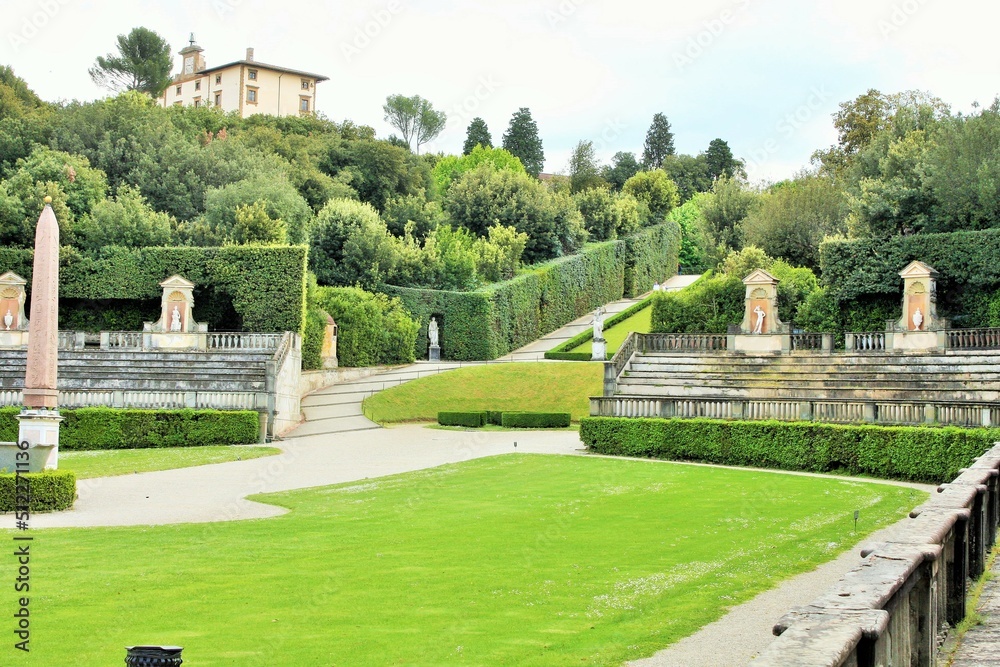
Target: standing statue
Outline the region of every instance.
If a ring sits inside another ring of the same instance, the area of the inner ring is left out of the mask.
[[[170,331],[174,332],[178,332],[182,330],[181,316],[178,308],[175,304],[171,317]]]
[[[924,320],[923,316],[919,308],[918,308],[913,315],[912,318],[915,330],[920,330],[922,324]]]
[[[439,334],[438,325],[435,318],[431,316],[428,326],[428,337],[430,346],[433,347],[439,346]]]
[[[6,329],[6,330],[10,330],[13,320],[12,310],[8,309],[3,319]]]
[[[598,307],[593,314],[594,317],[593,322],[593,340],[603,340],[603,316],[604,310],[602,307]]]
[[[757,317],[755,326],[752,333],[755,334],[762,334],[763,326],[766,313],[759,305],[754,308],[753,312]]]

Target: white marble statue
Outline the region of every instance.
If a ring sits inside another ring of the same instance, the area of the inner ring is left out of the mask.
[[[915,330],[920,330],[924,319],[920,309],[918,308],[914,313],[912,317],[913,324]]]
[[[430,346],[434,347],[439,345],[439,334],[438,325],[435,318],[431,316],[428,326],[428,337]]]
[[[170,331],[174,332],[178,332],[182,330],[181,315],[178,306],[175,306],[172,312],[171,316]]]
[[[604,311],[603,308],[599,307],[593,312],[594,319],[593,320],[593,340],[603,340],[603,315]]]
[[[657,281],[655,284],[654,282],[653,290],[654,292],[658,292],[661,291],[661,287],[659,283]]]
[[[10,330],[13,320],[13,316],[12,312],[9,308],[3,319],[6,329]]]
[[[757,317],[755,326],[752,333],[755,334],[762,334],[763,326],[766,313],[759,305],[754,308],[753,312]]]

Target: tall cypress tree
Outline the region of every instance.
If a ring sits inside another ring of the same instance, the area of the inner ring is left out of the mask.
[[[652,123],[647,133],[643,153],[643,163],[646,169],[657,169],[661,168],[666,157],[675,153],[674,138],[669,121],[663,113],[655,113]]]
[[[542,142],[538,134],[538,128],[531,116],[530,109],[522,107],[513,115],[508,128],[502,139],[502,147],[506,150],[520,159],[525,168],[526,172],[537,178],[541,172],[544,165],[544,154]]]
[[[464,144],[463,151],[463,155],[469,155],[476,146],[480,145],[486,148],[493,148],[492,138],[485,121],[480,117],[475,117],[467,128],[467,136]]]
[[[709,177],[714,180],[722,176],[732,178],[738,171],[740,167],[740,163],[734,157],[728,143],[720,138],[716,138],[711,141],[705,155],[707,170]]]

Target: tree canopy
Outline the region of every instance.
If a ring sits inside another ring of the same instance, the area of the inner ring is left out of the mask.
[[[384,120],[401,132],[403,141],[418,154],[420,146],[437,137],[445,129],[447,118],[445,112],[435,110],[429,101],[417,95],[407,97],[397,94],[388,96],[383,106]]]
[[[520,159],[528,174],[538,178],[544,166],[545,159],[542,141],[539,135],[537,126],[528,108],[523,107],[513,114],[509,126],[502,139],[503,148]]]
[[[172,66],[171,48],[167,42],[155,32],[143,27],[136,27],[129,34],[117,36],[118,52],[97,57],[95,64],[88,70],[92,80],[98,85],[116,93],[130,90],[134,90],[146,93],[153,97],[159,96],[169,85]]]
[[[478,145],[488,149],[493,147],[492,138],[485,121],[480,117],[476,117],[471,122],[467,129],[466,139],[463,146],[463,154],[468,156]]]
[[[647,132],[643,152],[643,166],[647,169],[657,169],[661,168],[666,158],[675,153],[674,142],[674,136],[669,122],[663,113],[655,113],[651,125]]]

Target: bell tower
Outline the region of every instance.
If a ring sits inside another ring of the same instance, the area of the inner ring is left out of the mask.
[[[191,33],[188,46],[178,52],[183,57],[181,73],[178,79],[185,79],[191,77],[205,69],[206,65],[202,47],[196,44],[193,33]]]

